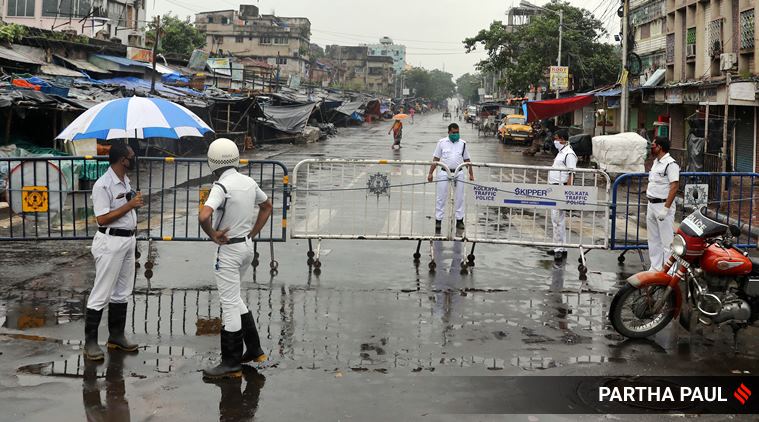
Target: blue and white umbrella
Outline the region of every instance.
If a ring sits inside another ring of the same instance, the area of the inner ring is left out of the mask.
[[[109,101],[98,104],[86,111],[76,119],[55,138],[67,141],[73,141],[81,139],[97,139],[102,140],[131,138],[129,139],[165,138],[178,139],[184,137],[201,137],[212,129],[196,115],[185,107],[160,98],[135,97],[123,98]]]

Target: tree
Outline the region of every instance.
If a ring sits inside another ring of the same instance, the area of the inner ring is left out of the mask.
[[[489,28],[481,30],[476,36],[463,40],[468,53],[480,46],[486,50],[488,57],[477,65],[479,70],[486,71],[501,71],[502,77],[501,82],[511,91],[518,94],[525,94],[530,87],[546,81],[549,66],[555,65],[558,51],[559,15],[552,13],[544,13],[531,17],[530,23],[522,26],[509,28],[500,21],[494,21]],[[601,85],[614,83],[621,68],[621,59],[614,46],[601,42],[601,38],[607,34],[601,21],[597,20],[588,10],[572,7],[568,3],[554,0],[544,8],[556,11],[562,10],[564,15],[564,28],[562,40],[562,65],[569,66],[569,71],[574,77],[576,91]]]
[[[456,84],[457,92],[467,101],[471,103],[477,103],[479,100],[478,89],[481,85],[481,75],[466,73],[456,79]]]
[[[189,17],[183,21],[178,17],[167,14],[161,17],[161,33],[158,52],[177,55],[185,57],[191,55],[194,49],[201,48],[206,45],[206,39],[205,35],[192,25]],[[146,38],[151,45],[155,39],[156,22],[154,21],[148,24],[148,30],[146,33]]]
[[[455,93],[455,85],[452,79],[452,74],[435,69],[430,71],[420,67],[415,67],[411,69],[404,71],[403,76],[405,79],[405,86],[413,91],[415,96],[428,98],[434,101],[441,101],[447,99]]]

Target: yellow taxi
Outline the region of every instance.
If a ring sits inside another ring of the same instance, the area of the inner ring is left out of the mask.
[[[533,136],[532,127],[526,123],[526,116],[518,114],[511,114],[504,117],[498,131],[498,136],[501,141],[505,143],[510,140],[513,141],[518,141],[528,145],[532,140]]]

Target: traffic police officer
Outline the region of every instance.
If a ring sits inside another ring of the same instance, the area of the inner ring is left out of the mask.
[[[143,205],[141,193],[133,191],[126,173],[135,167],[135,152],[124,143],[116,143],[111,146],[109,154],[110,167],[95,183],[92,192],[93,207],[99,229],[92,242],[91,251],[95,261],[96,273],[93,287],[88,298],[85,319],[85,344],[83,352],[85,358],[91,360],[104,360],[104,355],[98,344],[98,329],[104,306],[108,304],[108,318],[109,338],[107,344],[108,349],[120,349],[126,351],[136,351],[139,346],[128,341],[124,336],[127,308],[127,300],[132,292],[135,270],[135,249],[136,209]]]
[[[577,168],[577,157],[568,141],[568,133],[566,129],[561,129],[555,132],[554,139],[554,145],[558,152],[551,167],[558,170],[553,170],[548,172],[548,180],[549,184],[558,185],[572,185],[573,181],[573,172],[559,170],[569,170]],[[566,210],[555,208],[551,210],[551,217],[554,243],[561,244],[566,243]],[[557,247],[547,252],[549,255],[553,255],[555,259],[561,259],[566,257],[567,253],[565,247]]]
[[[673,158],[669,155],[670,143],[669,139],[657,136],[651,146],[652,155],[655,159],[649,173],[646,194],[648,201],[646,219],[647,224],[649,257],[651,262],[650,271],[661,271],[664,263],[669,257],[669,252],[674,236],[674,222],[675,210],[672,205],[678,190],[680,168]]]
[[[433,162],[442,161],[452,172],[463,163],[471,161],[469,153],[466,148],[466,142],[460,139],[459,128],[458,124],[452,122],[448,127],[448,136],[439,140],[433,155]],[[444,212],[445,204],[448,199],[448,172],[441,167],[438,172],[437,179],[435,218],[435,232],[440,233]],[[464,174],[461,172],[456,175],[457,179],[455,186],[454,197],[455,217],[457,221],[456,226],[457,230],[464,230]],[[427,180],[431,182],[435,179],[434,172],[438,165],[432,164],[430,168]],[[469,181],[474,181],[473,168],[469,165]]]
[[[217,178],[199,215],[199,222],[205,233],[218,245],[214,270],[215,279],[219,293],[222,310],[223,325],[221,333],[221,364],[203,371],[204,378],[240,378],[242,370],[241,363],[252,362],[264,362],[267,358],[261,348],[259,336],[251,313],[241,298],[239,282],[254,258],[254,245],[252,240],[264,226],[272,213],[272,203],[253,179],[238,172],[239,152],[237,145],[229,139],[221,138],[211,143],[208,152],[208,165]],[[246,350],[243,355],[243,342]]]

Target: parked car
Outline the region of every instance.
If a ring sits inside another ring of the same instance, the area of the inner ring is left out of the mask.
[[[498,138],[505,143],[508,141],[517,141],[526,145],[530,144],[533,138],[533,131],[531,126],[527,124],[525,116],[520,114],[510,114],[504,118],[499,128]]]

